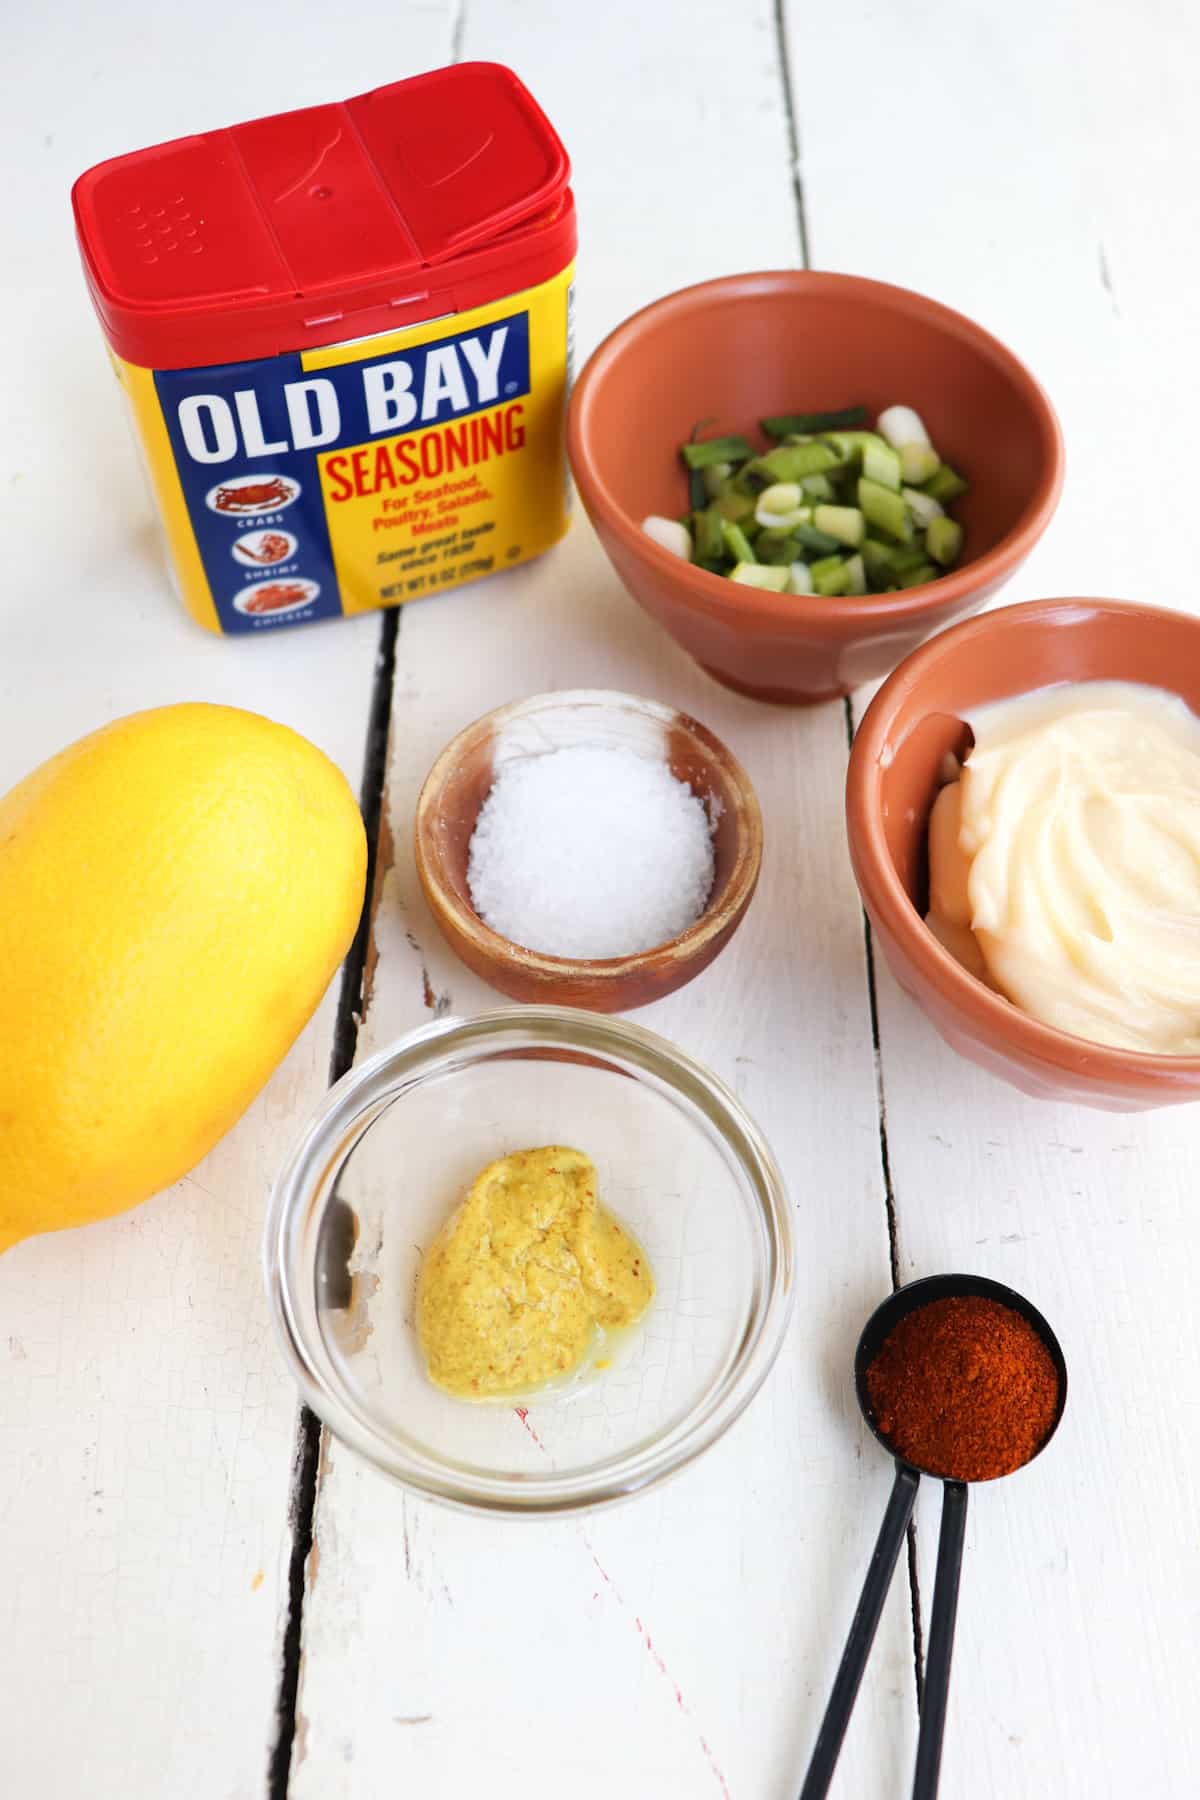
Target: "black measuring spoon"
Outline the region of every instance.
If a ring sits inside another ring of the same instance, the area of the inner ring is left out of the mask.
[[[942,1477],[898,1457],[892,1490],[799,1799],[820,1800],[827,1793],[913,1507],[921,1473]],[[944,1479],[941,1524],[920,1717],[912,1800],[933,1800],[938,1785],[967,1511],[967,1483]],[[1043,1315],[1018,1292],[979,1275],[951,1274],[922,1278],[898,1289],[874,1310],[860,1334],[853,1363],[858,1404],[873,1435],[889,1454],[896,1454],[877,1426],[866,1385],[866,1370],[887,1338],[906,1315],[939,1299],[974,1297],[990,1298],[1028,1320],[1048,1351],[1059,1379],[1055,1419],[1034,1455],[1040,1454],[1056,1430],[1066,1401],[1067,1373],[1061,1346]]]

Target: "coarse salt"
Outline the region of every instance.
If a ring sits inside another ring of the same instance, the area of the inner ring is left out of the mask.
[[[468,880],[474,907],[486,924],[510,941],[543,954],[591,960],[623,956],[653,948],[679,935],[702,914],[711,891],[714,872],[712,829],[703,801],[662,762],[619,747],[571,746],[516,759],[502,766],[479,814],[469,848]]]

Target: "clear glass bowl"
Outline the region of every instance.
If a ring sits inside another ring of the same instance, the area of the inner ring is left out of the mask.
[[[556,1512],[604,1503],[638,1491],[674,1472],[714,1442],[751,1400],[778,1354],[792,1300],[792,1254],[786,1190],[768,1145],[725,1085],[660,1037],[623,1020],[538,1005],[429,1024],[367,1062],[332,1087],[280,1174],[271,1200],[264,1246],[267,1287],[284,1349],[305,1399],[341,1441],[404,1484],[443,1501],[504,1513]],[[611,1365],[516,1401],[462,1402],[434,1386],[425,1373],[412,1319],[421,1254],[477,1173],[501,1154],[548,1143],[572,1144],[593,1158],[602,1200],[635,1232],[649,1255],[658,1290],[647,1314],[611,1351]]]

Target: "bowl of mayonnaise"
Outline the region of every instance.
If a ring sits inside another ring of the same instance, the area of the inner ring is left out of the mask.
[[[866,910],[894,974],[955,1049],[1029,1093],[1116,1109],[1137,1109],[1200,1098],[1200,623],[1180,613],[1113,600],[1059,599],[1001,609],[949,629],[909,656],[881,688],[856,734],[848,772],[847,819],[852,862]]]

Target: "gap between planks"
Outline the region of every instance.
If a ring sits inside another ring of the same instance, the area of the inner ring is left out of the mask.
[[[882,1063],[874,945],[870,922],[864,909],[862,916],[865,964],[876,1086],[881,1168],[884,1188],[891,1279],[893,1292],[901,1285],[898,1223],[888,1138],[886,1098]],[[924,1700],[924,1648],[915,1517],[910,1517],[906,1530],[906,1560],[910,1594],[910,1604],[916,1698],[919,1716]],[[855,725],[852,699],[847,695],[843,702],[848,753],[852,745]]]
[[[862,939],[867,977],[867,1003],[871,1009],[871,1047],[874,1057],[874,1092],[880,1118],[880,1170],[883,1176],[883,1204],[887,1218],[887,1258],[892,1280],[892,1293],[900,1286],[900,1231],[896,1217],[896,1193],[892,1187],[892,1163],[887,1140],[887,1097],[883,1091],[883,1061],[880,1052],[880,1007],[874,974],[874,942],[871,936],[871,921],[862,913]],[[788,157],[792,166],[792,190],[795,195],[795,224],[801,240],[801,268],[811,268],[811,242],[807,208],[804,204],[804,176],[801,159],[801,134],[792,83],[792,60],[788,54],[788,21],[785,0],[775,0],[775,45],[783,94],[784,116],[788,122]],[[920,1717],[925,1692],[925,1645],[921,1623],[921,1587],[919,1583],[917,1519],[909,1519],[905,1560],[909,1569],[909,1607],[912,1618],[912,1673]],[[855,710],[848,694],[842,705],[846,719],[846,752],[855,738]]]
[[[360,799],[366,835],[368,859],[363,910],[341,981],[328,1078],[331,1086],[353,1067],[369,978],[368,963],[377,889],[388,871],[379,868],[389,736],[401,608],[384,611],[369,708]],[[322,1426],[315,1414],[302,1402],[299,1409],[289,1516],[291,1542],[276,1719],[276,1734],[268,1762],[267,1787],[268,1800],[287,1800],[294,1741],[301,1663],[306,1567],[313,1546],[318,1471]]]
[[[900,1286],[900,1231],[896,1217],[896,1193],[892,1187],[892,1164],[887,1139],[887,1097],[883,1091],[883,1059],[880,1053],[880,1007],[874,974],[874,944],[869,917],[862,913],[862,937],[867,978],[867,1003],[871,1009],[871,1047],[874,1057],[874,1091],[880,1124],[880,1170],[883,1176],[883,1204],[887,1218],[887,1258],[892,1280],[892,1293]],[[783,97],[784,118],[788,124],[788,159],[792,168],[792,192],[795,197],[795,222],[801,243],[801,269],[813,266],[801,155],[801,131],[792,82],[792,60],[788,54],[788,0],[775,0],[775,48]],[[917,1519],[909,1519],[905,1560],[909,1569],[909,1605],[912,1618],[912,1673],[920,1717],[925,1692],[925,1645],[921,1623],[921,1587],[919,1583]],[[846,717],[846,752],[855,740],[855,708],[848,694],[841,706]]]
[[[875,1072],[881,1170],[884,1192],[890,1275],[893,1292],[901,1285],[898,1223],[888,1138],[886,1102],[880,1044],[879,1015],[873,937],[865,910],[862,916],[866,978]],[[812,267],[811,245],[802,168],[802,144],[792,77],[786,12],[788,0],[774,0],[776,49],[787,130],[789,158],[802,268]],[[906,1559],[910,1598],[914,1684],[919,1716],[924,1698],[924,1649],[915,1519],[910,1518],[906,1531]],[[843,700],[847,753],[852,745],[855,726],[853,704],[849,695]]]
[[[330,1064],[330,1086],[352,1068],[373,972],[372,939],[375,911],[388,869],[379,870],[381,839],[386,824],[385,793],[401,606],[383,611],[368,719],[360,799],[368,851],[364,908],[342,977]],[[303,1618],[307,1564],[313,1548],[322,1427],[316,1416],[302,1401],[299,1408],[289,1521],[292,1537],[276,1716],[276,1735],[268,1761],[266,1800],[287,1800],[295,1739],[303,1638]],[[448,63],[461,62],[467,22],[467,0],[457,0],[452,23]]]

